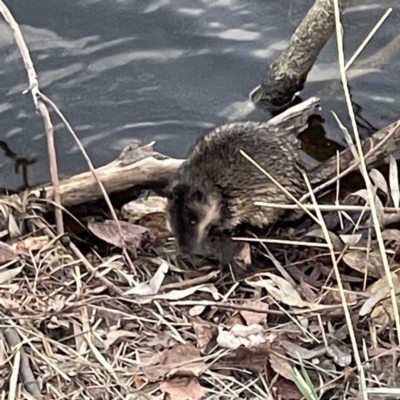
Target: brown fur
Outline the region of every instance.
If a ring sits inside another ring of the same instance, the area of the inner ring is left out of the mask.
[[[257,201],[285,204],[293,203],[270,179],[240,154],[240,150],[244,151],[276,179],[297,198],[305,193],[304,182],[297,164],[298,159],[297,152],[299,145],[296,137],[285,132],[270,131],[266,124],[249,122],[223,125],[211,131],[199,140],[184,163],[180,167],[171,183],[171,191],[167,207],[167,217],[173,234],[181,251],[194,254],[211,255],[223,251],[222,247],[228,244],[230,234],[238,226],[242,224],[258,227],[262,227],[277,221],[282,214],[282,210],[266,208],[253,204]],[[212,240],[217,236],[221,237],[217,240]]]

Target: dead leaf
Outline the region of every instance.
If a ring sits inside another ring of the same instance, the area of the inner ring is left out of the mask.
[[[285,358],[283,354],[280,350],[274,349],[269,355],[269,359],[271,367],[277,374],[291,381],[293,381],[292,372],[293,367],[291,362]]]
[[[248,347],[257,346],[267,341],[265,336],[263,326],[256,324],[250,326],[246,326],[238,324],[234,326],[229,332],[225,330],[220,326],[218,328],[219,334],[218,332],[217,342],[220,347],[232,349],[236,349],[241,346]]]
[[[92,233],[101,239],[113,245],[118,247],[122,247],[119,233],[118,228],[114,220],[106,220],[102,222],[89,222],[88,227]],[[143,235],[148,231],[147,228],[137,225],[132,224],[128,222],[123,221],[119,221],[121,228],[124,244],[126,248],[135,253],[137,249],[140,245],[142,240]]]
[[[127,338],[132,337],[136,338],[138,337],[138,333],[124,330],[112,330],[106,334],[106,339],[103,344],[105,350],[107,351],[114,342],[121,338]]]
[[[383,240],[388,241],[395,241],[396,243],[400,243],[400,230],[394,229],[387,229],[382,232],[382,236]]]
[[[157,212],[159,213],[152,213],[142,217],[138,222],[139,225],[144,227],[148,229],[149,239],[154,247],[163,246],[172,235],[167,226],[165,213]]]
[[[384,177],[381,172],[376,169],[372,169],[369,174],[375,185],[378,188],[389,197],[389,191],[387,183]]]
[[[313,290],[311,285],[306,282],[302,279],[301,278],[300,284],[300,288],[303,295],[309,302],[313,302],[316,300],[317,296],[315,292]]]
[[[167,202],[167,198],[159,196],[150,196],[146,198],[140,198],[130,202],[126,204],[122,207],[121,212],[123,218],[127,219],[132,223],[139,221],[140,219],[149,214],[157,213],[161,213],[165,215]]]
[[[190,376],[198,376],[206,370],[207,366],[203,361],[199,360],[201,357],[199,350],[191,344],[178,344],[161,352],[150,360],[148,364],[142,367],[142,369],[145,375],[150,382],[154,382],[161,378],[165,377],[167,375]]]
[[[16,252],[12,247],[5,243],[0,241],[0,263],[1,265],[11,261],[15,260],[19,257],[18,256]]]
[[[4,270],[0,271],[0,285],[10,281],[22,271],[23,267],[24,266],[21,266],[17,268]]]
[[[249,370],[257,373],[261,373],[265,372],[271,348],[271,344],[268,340],[267,342],[256,347],[244,348],[246,347],[241,347],[234,351],[230,351],[224,362],[224,366],[231,368],[236,368],[234,367],[249,369]]]
[[[329,236],[335,250],[338,251],[342,251],[344,247],[344,243],[340,240],[338,236],[333,233],[329,231]],[[326,244],[326,238],[324,233],[322,229],[315,229],[305,234],[304,236],[309,237],[316,237],[322,239]]]
[[[248,326],[254,324],[263,324],[266,322],[267,314],[265,313],[260,312],[243,310],[240,313],[243,318]],[[270,306],[266,303],[259,300],[255,300],[257,301],[248,302],[244,303],[244,306],[255,309],[256,310],[264,311],[268,311],[269,307]]]
[[[203,353],[204,353],[213,336],[213,332],[212,328],[209,324],[203,323],[199,323],[194,321],[193,323],[193,327],[195,332],[197,342],[197,346],[202,354]]]
[[[244,322],[239,314],[235,314],[231,316],[226,320],[225,325],[230,328],[238,324],[242,324]]]
[[[281,340],[280,345],[284,347],[287,352],[292,356],[297,359],[299,358],[308,360],[314,358],[319,357],[324,354],[325,354],[326,350],[324,346],[319,348],[316,348],[312,350],[306,349],[298,345],[291,341],[285,340]]]
[[[206,395],[206,389],[200,385],[197,379],[192,377],[192,378],[181,377],[179,378],[175,378],[165,381],[160,384],[160,390],[165,393],[168,393],[169,397],[168,396],[169,400],[198,400]]]
[[[246,283],[253,287],[261,287],[265,288],[268,292],[275,300],[283,303],[290,306],[304,307],[308,307],[313,305],[309,303],[302,300],[299,294],[291,285],[291,284],[284,279],[280,277],[270,273],[264,274],[272,279],[268,280],[262,279],[256,281],[246,280]]]
[[[364,274],[367,270],[368,276],[379,278],[385,274],[383,267],[383,263],[381,255],[379,251],[372,250],[368,253],[364,251],[358,251],[354,250],[343,255],[343,261],[350,267]]]
[[[142,375],[135,375],[134,378],[134,384],[136,389],[140,389],[141,388],[145,385],[147,384],[148,380]]]
[[[277,391],[276,392],[277,397],[276,398],[287,400],[300,400],[305,398],[303,396],[297,387],[293,382],[281,377],[279,377],[273,386],[273,389]]]
[[[142,282],[138,284],[134,287],[125,292],[124,295],[129,295],[133,294],[138,295],[154,295],[158,293],[161,286],[164,280],[165,276],[169,270],[169,266],[167,262],[163,261],[152,278],[149,283]]]
[[[21,254],[28,253],[31,251],[38,251],[42,249],[43,247],[49,243],[49,237],[45,236],[35,237],[31,236],[21,240],[16,243],[15,246],[16,251]]]
[[[331,344],[327,349],[327,353],[333,360],[336,364],[342,367],[346,367],[346,366],[350,365],[352,358],[351,354],[351,350],[343,346],[339,346],[335,344]]]
[[[344,243],[350,246],[354,246],[357,245],[362,238],[362,234],[351,234],[347,235],[344,234],[340,235],[340,238],[343,242]]]
[[[210,293],[216,301],[223,297],[220,295],[214,285],[206,284],[199,285],[180,290],[173,290],[169,292],[161,294],[157,294],[153,296],[144,297],[140,297],[136,300],[141,304],[146,304],[151,302],[157,299],[172,300],[178,300],[186,297],[191,295],[197,291],[201,291]]]
[[[202,314],[206,308],[205,306],[201,305],[196,305],[198,306],[194,306],[189,309],[189,315],[194,316],[198,316]]]

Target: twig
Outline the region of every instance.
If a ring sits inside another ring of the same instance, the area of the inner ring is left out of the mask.
[[[132,271],[135,272],[136,270],[134,266],[126,248],[121,226],[118,219],[113,206],[105,188],[103,184],[99,178],[89,156],[83,146],[80,140],[76,134],[72,127],[66,118],[61,112],[55,103],[45,95],[40,94],[41,98],[49,104],[58,115],[66,126],[68,130],[75,140],[78,146],[85,158],[89,167],[90,171],[100,188],[113,219],[115,221],[118,231],[124,255]]]
[[[328,245],[331,258],[339,290],[343,308],[353,350],[354,357],[360,374],[361,388],[361,392],[366,400],[367,398],[365,392],[366,387],[365,380],[365,374],[358,348],[353,325],[342,282],[338,265],[335,255],[334,247],[321,212],[318,208],[318,205],[310,183],[308,177],[304,174],[305,181],[316,210],[317,216],[320,221],[321,227]]]
[[[20,354],[21,359],[19,371],[19,376],[27,391],[33,396],[37,399],[42,399],[41,392],[30,367],[29,360],[21,344],[20,338],[17,332],[14,328],[9,328],[4,331],[5,337],[10,348],[20,347],[17,350]]]
[[[44,121],[48,147],[50,163],[50,169],[52,182],[54,189],[54,200],[59,203],[60,200],[57,162],[54,144],[54,131],[48,111],[45,105],[39,101],[40,94],[38,78],[28,49],[19,26],[11,13],[3,1],[0,0],[0,10],[6,20],[9,24],[14,33],[14,37],[20,50],[28,76],[29,84],[29,89],[31,92],[36,109],[41,115]],[[58,234],[62,234],[64,230],[61,210],[56,208],[55,211],[55,215],[57,230]]]
[[[54,195],[54,202],[59,205],[61,205],[61,198],[59,184],[59,179],[55,146],[54,141],[54,128],[49,115],[48,109],[42,101],[38,101],[37,106],[44,120],[46,134],[49,154],[50,169],[52,184],[54,188],[53,197]],[[62,235],[64,233],[64,229],[62,211],[60,207],[55,207],[55,212],[57,232],[58,235]]]
[[[389,15],[393,10],[392,8],[389,8],[381,18],[362,43],[345,66],[344,70],[347,71],[356,59],[366,46],[370,40],[377,31],[385,21]]]

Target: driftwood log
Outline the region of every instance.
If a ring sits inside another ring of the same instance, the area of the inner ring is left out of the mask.
[[[271,66],[267,75],[259,87],[252,92],[251,97],[253,102],[269,110],[278,110],[287,106],[293,99],[296,93],[302,90],[306,81],[308,74],[313,66],[320,52],[332,35],[335,29],[334,5],[333,0],[316,0],[315,3],[298,27],[292,37],[288,46]],[[342,11],[349,5],[350,0],[340,0],[340,11]]]
[[[184,160],[170,158],[153,150],[154,142],[141,147],[138,141],[124,149],[118,159],[96,170],[96,173],[103,183],[108,193],[113,194],[131,189],[143,190],[148,189],[156,190],[165,188],[171,178]],[[72,207],[102,199],[102,194],[91,172],[85,172],[64,180],[60,182],[61,204],[66,207]],[[400,147],[400,120],[378,131],[363,142],[363,149],[367,163],[372,164],[392,153]],[[288,134],[295,134],[307,127],[307,120],[314,112],[319,103],[319,99],[314,97],[289,109],[265,123],[271,131],[280,130],[286,130]],[[334,178],[337,174],[337,164],[336,155],[308,172],[310,180],[314,187]],[[339,154],[340,160],[340,171],[352,172],[358,165],[350,148],[344,150]],[[28,195],[40,196],[52,201],[53,191],[52,185],[31,190]]]

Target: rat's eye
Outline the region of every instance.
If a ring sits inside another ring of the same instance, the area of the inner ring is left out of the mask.
[[[193,217],[189,219],[189,223],[192,225],[195,225],[197,223],[197,219]]]

